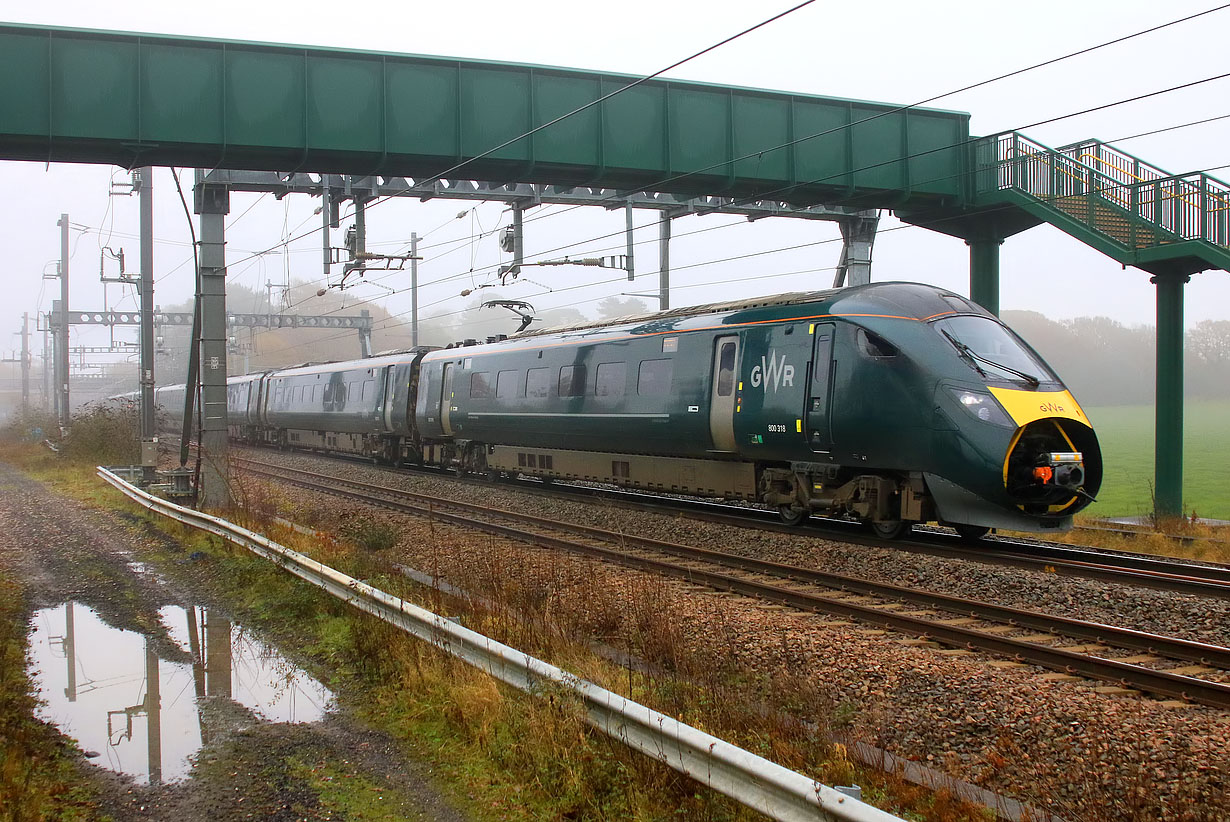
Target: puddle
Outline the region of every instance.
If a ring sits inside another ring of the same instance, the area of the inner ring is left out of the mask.
[[[273,722],[315,722],[323,716],[333,699],[330,691],[269,647],[220,615],[203,608],[163,607],[158,615],[183,654],[171,662],[159,654],[157,645],[142,634],[111,628],[91,609],[77,602],[38,611],[29,639],[31,671],[42,703],[36,713],[76,740],[83,750],[97,752],[96,763],[145,783],[174,782],[188,777],[193,757],[205,741],[225,731],[252,724],[253,716]]]

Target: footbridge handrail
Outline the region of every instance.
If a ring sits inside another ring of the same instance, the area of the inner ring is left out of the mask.
[[[1005,190],[1021,191],[1083,222],[1092,230],[1106,232],[1097,210],[1111,206],[1129,220],[1123,231],[1110,236],[1131,249],[1189,240],[1203,240],[1225,248],[1230,247],[1230,185],[1199,171],[1176,176],[1098,141],[1086,141],[1055,150],[1016,132],[1005,132],[982,139],[976,149],[976,183],[978,196]]]

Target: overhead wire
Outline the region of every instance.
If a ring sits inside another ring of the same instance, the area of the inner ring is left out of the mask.
[[[842,237],[834,237],[797,245],[787,248],[777,248],[731,257],[700,262],[671,268],[676,271],[767,255],[781,251],[813,247],[840,242]],[[770,279],[814,271],[836,270],[836,266],[755,276],[671,286],[675,290],[750,280]],[[612,283],[623,283],[628,281],[622,275],[605,280],[592,281],[550,290],[555,293],[562,293]],[[411,312],[407,311],[392,313],[378,321],[377,329],[386,328],[395,321],[400,319]],[[922,228],[911,224],[904,224],[899,226],[880,230],[876,236],[880,236],[904,230]],[[419,306],[421,311],[449,301],[456,298],[451,295]],[[741,221],[727,225],[709,227],[688,233],[701,233],[745,224]],[[1230,168],[1230,163],[1190,172],[1194,174],[1207,173]],[[433,315],[431,319],[439,319],[460,314],[471,309],[467,307],[450,312]],[[422,285],[437,284],[464,276],[470,272],[463,272]],[[345,336],[345,331],[314,341],[314,344],[331,341]],[[351,308],[375,302],[377,297],[352,303]],[[952,174],[922,182],[935,182],[960,176],[960,174]],[[990,209],[986,213],[1002,210],[1008,210],[1013,207],[1006,205]],[[288,345],[266,353],[278,353],[296,346]],[[958,218],[950,217],[931,221],[934,224]],[[624,232],[614,232],[598,238],[616,236]],[[403,288],[393,292],[401,294],[409,289]],[[1190,124],[1180,124],[1169,128],[1181,128]],[[532,298],[548,292],[526,295]],[[648,273],[636,277],[648,276]],[[381,299],[388,295],[380,295]],[[486,268],[496,268],[494,265]]]
[[[1105,141],[1110,144],[1121,143],[1140,138],[1182,129],[1198,125],[1201,125],[1226,119],[1230,119],[1230,114],[1224,114],[1222,115],[1151,130],[1109,140]]]
[[[906,106],[895,107],[860,120],[824,131],[810,134],[782,144],[696,170],[666,178],[646,188],[647,191],[654,185],[664,185],[729,163],[760,156],[770,151],[778,150],[874,119],[921,106],[934,101],[970,90],[1091,52],[1229,8],[1230,4],[1224,4],[1119,37],[1088,47],[1002,74],[941,94],[932,96]],[[580,112],[600,104],[614,95],[659,76],[685,63],[779,19],[810,4],[814,0],[808,0],[740,32],[652,74],[642,78],[546,123],[540,125],[522,134],[449,168],[430,179],[437,180],[444,178],[468,164],[497,151]],[[256,252],[253,256],[265,255],[278,247],[287,246],[293,241],[310,235],[320,229],[315,229],[301,236],[292,237],[262,252]],[[530,222],[561,214],[582,206],[569,207],[553,214],[538,214],[525,222]],[[1188,86],[1185,85],[1128,99],[1132,101]],[[549,253],[582,244],[587,241],[582,241],[541,253]],[[1087,113],[1125,102],[1121,101],[1107,106],[1095,107],[1079,113]],[[778,189],[769,192],[758,194],[756,199],[762,199],[770,194],[778,193],[784,189]],[[1054,121],[1061,118],[1054,118],[1019,128],[1028,128]],[[386,197],[368,205],[369,209],[391,198]],[[253,209],[257,203],[253,203],[232,225]],[[1166,130],[1162,129],[1128,138],[1120,138],[1120,141]],[[162,276],[160,280],[187,263],[186,261]],[[252,257],[241,259],[231,266],[239,265]],[[1226,76],[1222,75],[1197,82],[1206,82]],[[614,232],[603,237],[616,236],[619,232]],[[804,184],[813,184],[823,180],[816,180]],[[921,156],[924,152],[910,156]],[[1219,118],[1209,118],[1208,122]],[[304,224],[300,223],[296,230]]]
[[[1104,141],[1108,144],[1120,143],[1141,137],[1150,136],[1213,122],[1230,118],[1230,113],[1214,117],[1201,119],[1116,138]],[[471,235],[431,244],[418,246],[420,252],[452,245],[452,249],[423,260],[424,265],[439,261],[443,257],[467,247],[472,241]],[[623,235],[627,230],[621,230],[580,240],[539,253],[540,255],[563,251],[603,239],[613,238]],[[672,239],[679,239],[686,236],[750,224],[745,220],[740,220],[729,224],[710,226],[692,231],[675,233]],[[565,207],[560,211],[549,214],[540,214],[525,219],[525,224],[549,217],[557,216],[571,210],[587,206],[578,205]],[[471,274],[471,271],[463,271],[441,279],[422,283],[419,287],[424,288],[454,279],[460,279]],[[454,217],[446,220],[423,236],[428,236],[449,225],[458,218]],[[312,285],[326,281],[322,278],[303,280],[301,284]],[[647,239],[634,241],[633,245],[645,245],[656,241],[656,237]],[[594,250],[593,254],[609,250],[618,250],[623,245],[606,247]],[[474,269],[472,273],[480,273],[486,270],[494,270],[498,265],[493,265]],[[938,182],[951,179],[952,175],[939,178],[934,178],[921,182],[926,183]],[[256,202],[239,217],[229,225],[232,225],[253,209]],[[189,245],[168,240],[157,241],[166,244]],[[191,261],[191,258],[166,273],[169,274]],[[366,281],[382,281],[393,273],[384,277],[372,278]],[[316,249],[303,249],[301,253],[318,253]],[[498,231],[498,227],[482,235],[487,236]],[[396,240],[407,250],[409,245]],[[1208,171],[1220,170],[1220,167],[1205,170]],[[301,301],[288,307],[293,307],[303,303]],[[117,236],[136,236],[117,233]],[[641,226],[633,229],[645,228],[650,226]]]
[[[1048,118],[1004,131],[1018,131],[1071,118],[1192,87],[1205,83],[1230,77],[1230,72],[1194,81],[1096,106]],[[808,181],[802,185],[812,185],[833,179],[872,170],[884,166],[940,152],[966,147],[987,138],[983,137],[972,137],[965,140],[939,147],[915,152],[889,160],[866,165]],[[538,253],[538,257],[599,240],[626,234],[626,229],[551,248]],[[759,199],[763,199],[763,195],[758,195],[753,199],[736,200],[725,205],[744,205]],[[699,209],[697,214],[709,214],[720,213],[720,207],[711,210]],[[929,181],[918,181],[919,185],[951,178],[955,174]],[[767,193],[778,193],[787,189],[781,188]],[[651,226],[633,227],[634,231]],[[494,269],[494,265],[486,268]]]
[[[805,136],[789,142],[704,168],[666,178],[645,188],[652,191],[653,186],[664,185],[721,166],[760,155],[843,129],[849,128],[890,114],[902,111],[1005,79],[1091,52],[1198,18],[1219,11],[1230,8],[1230,4],[1224,4],[1207,10],[1179,18],[1057,57],[965,86],[955,90],[927,98],[920,102],[887,110],[857,121]],[[981,138],[971,138],[963,142],[914,153],[888,161],[873,164],[857,169],[844,171],[837,175],[832,175],[763,192],[724,205],[740,205],[770,198],[774,194],[782,193],[801,185],[815,185],[846,174],[854,174],[890,164],[968,145]],[[1115,106],[1133,102],[1220,79],[1230,75],[1223,74],[1201,80],[1124,99],[1116,102],[1093,107],[1077,112],[1046,119],[1018,127],[1013,130],[1022,130],[1059,121],[1071,117],[1083,115]],[[438,175],[433,179],[440,179],[463,167],[467,163],[486,155],[479,155]],[[569,207],[550,215],[537,215],[524,222],[532,222],[550,216],[557,216],[582,206]],[[580,245],[588,241],[581,241],[562,246],[540,253],[551,253]],[[582,107],[538,128],[543,128],[586,108]],[[368,205],[369,209],[392,198],[391,197],[384,197]],[[613,232],[590,240],[616,236],[623,232]],[[496,147],[490,151],[497,150],[521,138],[514,138],[509,142]],[[698,213],[715,213],[718,209]],[[534,130],[521,136],[532,134]],[[491,270],[497,266],[487,266]],[[612,194],[611,201],[617,198]],[[599,204],[604,201],[600,200],[594,204]],[[310,232],[301,236],[310,236]]]
[[[1200,17],[1230,8],[1228,3],[1144,29],[1088,47],[983,80],[906,105],[893,107],[861,119],[807,135],[767,148],[715,163],[705,167],[666,177],[638,190],[650,190],[728,165],[796,145],[814,139],[849,129],[888,116],[920,107],[924,105],[1067,60],[1196,19]],[[620,199],[616,194],[593,204]],[[583,207],[579,205],[570,208]]]
[[[1230,7],[1229,3],[1214,8],[1161,24],[1058,57],[963,87],[953,91],[931,97],[917,103],[882,112],[854,123],[844,125],[836,128],[846,128],[876,117],[885,116],[896,111],[903,111],[948,96],[975,88],[1064,60],[1076,56],[1089,53],[1093,51],[1194,19]],[[467,164],[490,154],[538,131],[548,127],[570,116],[600,103],[611,96],[653,78],[736,38],[809,4],[809,0],[759,24],[674,64],[660,71],[639,80],[635,83],[624,87],[549,122],[541,125],[521,135],[494,147],[479,155],[454,166],[437,175],[433,179],[441,179],[463,167]],[[1090,108],[1083,111],[1044,120],[1020,128],[1028,128],[1070,117],[1092,112],[1180,89],[1223,78],[1228,75],[1214,77],[1130,98],[1118,102]],[[762,155],[766,152],[776,150],[830,133],[836,129],[805,136],[781,145],[749,154],[734,161]],[[544,254],[549,253],[607,237],[615,236],[623,232],[613,232],[590,240],[573,243],[540,253]],[[693,174],[701,173],[706,169],[690,171],[687,175],[677,175],[655,184],[660,185]],[[896,162],[940,150],[949,150],[951,146],[929,151],[921,152],[891,161]],[[755,199],[764,199],[767,195],[780,192],[784,189],[777,189],[772,191],[758,194]],[[285,243],[279,243],[275,248],[309,235],[315,231],[296,237],[289,238]],[[550,215],[544,214],[536,215],[530,221],[552,216],[557,216],[564,212],[556,212]],[[368,205],[369,208],[391,199],[391,197],[383,197]],[[804,184],[813,184],[830,178],[821,178]],[[708,167],[711,168],[727,164],[730,160]],[[857,171],[875,167],[881,164],[874,164]],[[564,211],[572,210],[581,206],[571,206]],[[240,264],[250,258],[245,258],[232,265]],[[496,266],[487,266],[488,269]],[[268,252],[257,252],[261,254]]]
[[[793,13],[816,2],[816,0],[803,0],[803,2],[764,20],[648,75],[640,78],[576,108],[547,122],[452,166],[428,178],[423,178],[426,185],[440,180],[472,163],[568,118],[595,106],[710,52]],[[395,195],[388,195],[374,200],[366,206],[370,208],[393,199]],[[293,239],[301,239],[312,234],[321,229],[317,228]]]
[[[671,271],[677,271],[773,254],[782,251],[814,247],[841,242],[841,237],[823,239],[786,248],[777,248],[674,267]],[[672,289],[692,288],[736,282],[778,278],[803,273],[835,270],[837,266],[734,278],[718,281],[710,281],[681,285],[672,285]],[[563,293],[608,284],[629,282],[625,277],[619,276],[604,280],[592,281],[553,289],[553,293]],[[373,330],[384,329],[410,312],[408,310],[390,314],[378,321]],[[876,237],[905,230],[924,230],[919,226],[908,223],[878,231]],[[420,305],[420,311],[451,301],[456,298],[451,295]],[[431,320],[455,316],[471,309],[465,306],[454,311],[432,315]],[[1205,173],[1230,168],[1230,163],[1206,168],[1191,173]],[[343,337],[345,331],[312,342],[318,344]],[[1014,206],[1005,205],[987,209],[986,213],[1011,210]],[[959,215],[933,220],[932,224],[959,219]],[[277,353],[297,347],[291,344],[266,353]],[[547,292],[526,295],[529,299]],[[374,302],[374,298],[354,305]],[[397,293],[403,293],[408,289],[400,289]],[[638,279],[649,274],[637,275]],[[948,178],[960,175],[945,175]],[[945,178],[935,178],[935,182]]]

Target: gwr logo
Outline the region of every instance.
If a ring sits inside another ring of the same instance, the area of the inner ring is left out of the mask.
[[[753,387],[759,387],[763,384],[767,388],[770,384],[775,394],[780,386],[793,387],[793,381],[795,370],[793,366],[786,363],[786,354],[782,355],[779,361],[776,357],[775,350],[771,349],[767,358],[762,355],[761,364],[753,367],[751,373],[751,383]]]
[[[1039,410],[1045,413],[1066,413],[1065,408],[1061,405],[1052,402],[1040,403]]]

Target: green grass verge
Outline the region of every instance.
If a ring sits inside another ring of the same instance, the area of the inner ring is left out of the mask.
[[[1149,405],[1093,408],[1085,409],[1095,427],[1103,451],[1105,475],[1097,503],[1090,506],[1086,513],[1092,516],[1146,515],[1152,512],[1152,486],[1154,474],[1154,407]],[[1186,512],[1205,518],[1230,519],[1230,429],[1230,401],[1188,402],[1185,408],[1184,433],[1183,499]]]

